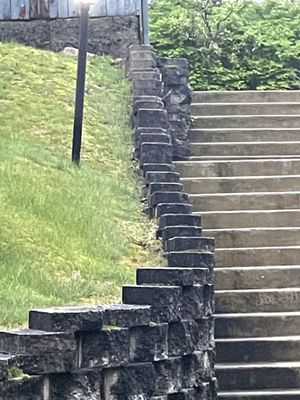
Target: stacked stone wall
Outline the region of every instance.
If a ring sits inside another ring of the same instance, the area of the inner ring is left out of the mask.
[[[131,122],[134,131],[135,155],[138,171],[143,181],[146,206],[146,211],[150,217],[157,218],[158,227],[157,236],[161,238],[167,266],[137,269],[136,285],[123,287],[123,304],[82,307],[66,307],[31,310],[29,316],[29,328],[0,332],[0,400],[216,400],[217,383],[214,373],[214,323],[212,315],[214,308],[213,286],[214,244],[212,239],[201,237],[201,217],[191,214],[192,208],[187,194],[183,192],[179,174],[175,171],[173,163],[174,153],[180,144],[173,140],[173,121],[177,112],[180,118],[188,118],[188,105],[185,116],[176,95],[174,103],[165,97],[175,86],[187,91],[187,62],[181,59],[158,61],[151,46],[132,46],[125,61],[125,69],[133,87],[133,102]],[[172,75],[177,85],[169,82]],[[161,79],[168,76],[166,86]]]

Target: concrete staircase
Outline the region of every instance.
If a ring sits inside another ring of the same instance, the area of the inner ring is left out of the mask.
[[[220,387],[219,400],[289,400],[300,399],[300,91],[278,92],[233,92],[194,92],[192,106],[193,124],[190,134],[192,157],[187,161],[176,162],[176,168],[181,174],[185,191],[189,193],[195,210],[202,216],[203,236],[216,237],[216,267],[215,271],[216,315],[217,374]]]

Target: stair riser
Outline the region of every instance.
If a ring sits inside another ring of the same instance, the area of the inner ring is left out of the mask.
[[[215,268],[215,289],[220,290],[250,289],[277,288],[295,287],[300,287],[300,267],[296,269],[291,269],[284,267],[281,269],[274,268],[269,270],[261,268],[253,269],[249,270],[241,268],[238,270],[233,270],[229,268],[225,270]]]
[[[253,130],[246,129],[242,130],[230,130],[216,130],[218,131],[210,130],[191,130],[189,133],[189,138],[191,143],[227,142],[236,142],[275,141],[300,141],[300,130],[278,130],[274,129],[268,130],[261,129]]]
[[[300,341],[279,341],[272,340],[268,341],[259,341],[227,342],[216,342],[217,363],[238,363],[243,362],[247,363],[252,362],[271,362],[298,361],[300,352]]]
[[[242,395],[236,396],[224,395],[220,394],[218,397],[218,400],[300,400],[300,394],[296,394],[278,395],[251,395],[252,396]]]
[[[280,227],[300,227],[300,211],[296,210],[288,211],[283,210],[274,212],[270,211],[266,212],[255,211],[251,213],[242,212],[230,213],[202,213],[202,226],[206,229],[237,228]]]
[[[300,176],[295,178],[291,177],[261,178],[255,178],[247,179],[234,177],[236,178],[226,179],[222,178],[202,179],[201,178],[193,180],[183,178],[181,181],[183,183],[185,192],[192,194],[221,193],[240,193],[265,191],[276,192],[290,191],[294,190],[297,191],[300,187]]]
[[[275,104],[269,103],[261,104],[257,103],[243,104],[237,104],[239,103],[232,104],[224,103],[226,104],[204,103],[196,103],[194,102],[191,107],[191,112],[193,116],[203,116],[226,115],[300,115],[300,104],[294,103],[295,104],[288,103],[284,104],[276,103]]]
[[[278,160],[264,161],[256,160],[254,161],[214,162],[175,162],[177,171],[185,178],[192,177],[219,177],[242,176],[291,175],[300,175],[300,160]]]
[[[300,91],[229,91],[225,92],[217,91],[200,91],[196,92],[193,92],[193,103],[197,103],[201,102],[206,103],[218,103],[216,102],[225,103],[244,103],[267,102],[300,102]]]
[[[299,265],[300,257],[300,249],[288,248],[270,248],[272,249],[265,248],[259,249],[255,248],[253,249],[246,249],[220,250],[216,249],[216,255],[215,259],[216,263],[216,267],[236,267],[245,266],[243,267],[252,266],[270,266],[275,265],[279,266],[288,265]]]
[[[273,394],[269,395],[250,395],[252,396],[245,395],[233,396],[220,394],[218,397],[218,400],[300,400],[300,394],[274,395]]]
[[[216,292],[215,296],[216,298],[216,313],[233,313],[238,312],[243,313],[266,312],[286,312],[299,310],[300,306],[300,291],[280,292],[270,292],[248,293],[250,292],[238,293],[234,291],[224,293]]]
[[[292,142],[290,143],[276,143],[234,144],[191,144],[191,156],[204,156],[209,158],[211,156],[245,156],[249,157],[254,156],[266,156],[279,155],[300,156],[300,142]]]
[[[263,337],[274,336],[275,332],[277,336],[299,335],[300,329],[300,316],[284,316],[273,314],[275,315],[262,317],[256,316],[229,317],[223,318],[216,316],[215,329],[215,334],[216,338],[236,338],[259,337]]]
[[[278,384],[283,389],[298,389],[300,386],[300,368],[266,368],[248,369],[217,370],[216,373],[219,383],[220,390],[239,390],[254,389],[258,390],[263,388],[268,389],[278,388]]]
[[[271,116],[266,115],[262,116],[238,116],[204,117],[195,117],[193,121],[192,128],[204,129],[221,128],[240,128],[241,126],[245,128],[275,128],[279,127],[284,128],[298,128],[300,125],[300,116]]]
[[[203,235],[215,238],[217,248],[237,248],[262,247],[291,246],[300,246],[300,229],[290,230],[257,230],[237,231],[226,231],[204,230]]]
[[[249,210],[262,209],[260,210],[277,209],[298,209],[300,206],[300,194],[296,193],[272,193],[268,194],[254,193],[253,194],[219,195],[191,195],[190,200],[194,206],[194,210],[198,212],[203,211],[211,211]]]

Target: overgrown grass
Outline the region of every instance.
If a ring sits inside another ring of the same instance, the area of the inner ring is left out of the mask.
[[[153,262],[160,257],[151,245],[154,227],[142,216],[138,186],[130,163],[131,135],[128,125],[130,90],[128,82],[124,80],[121,69],[112,65],[110,58],[96,57],[88,62],[88,73],[82,160],[81,168],[74,167],[70,162],[76,68],[76,60],[62,55],[12,44],[0,44],[0,293],[0,325],[4,326],[25,324],[29,307],[84,303],[118,301],[120,296],[120,286],[126,282],[133,282],[136,265]]]

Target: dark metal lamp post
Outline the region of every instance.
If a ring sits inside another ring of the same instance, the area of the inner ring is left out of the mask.
[[[82,137],[83,114],[84,100],[85,86],[86,64],[87,55],[88,37],[88,27],[90,6],[91,4],[89,0],[80,0],[80,30],[79,47],[78,60],[77,73],[76,92],[75,109],[74,122],[73,133],[72,156],[72,161],[78,165],[79,165],[80,161],[80,157]]]

